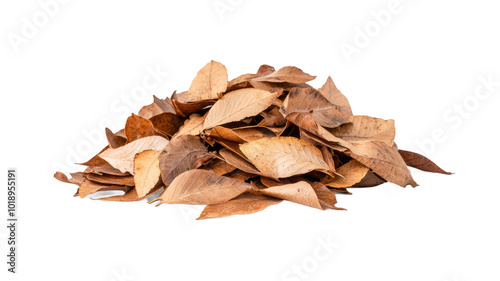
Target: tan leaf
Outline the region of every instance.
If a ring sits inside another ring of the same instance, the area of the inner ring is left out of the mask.
[[[122,172],[128,172],[133,174],[134,162],[134,158],[136,154],[146,150],[161,150],[168,144],[168,140],[160,136],[149,136],[136,140],[121,147],[114,149],[109,149],[98,155],[105,160],[112,166]]]
[[[219,151],[220,154],[224,159],[227,163],[245,172],[252,174],[265,176],[266,177],[275,178],[273,175],[267,172],[262,172],[257,169],[253,164],[249,162],[245,159],[237,154],[229,150],[224,148]]]
[[[219,125],[226,124],[232,122],[239,121],[247,117],[258,115],[261,112],[269,107],[276,98],[276,94],[269,92],[250,88],[246,88],[230,92],[226,94],[219,100],[215,103],[209,111],[204,123],[204,129],[209,129]]]
[[[339,138],[353,144],[374,141],[379,141],[384,143],[391,147],[394,145],[395,131],[394,119],[387,120],[365,116],[353,116],[351,123],[344,124],[336,128],[327,129],[330,133]]]
[[[331,103],[339,107],[345,117],[349,117],[353,115],[352,112],[350,105],[347,99],[338,89],[334,83],[330,75],[327,79],[327,80],[323,86],[319,89],[318,89],[321,94]]]
[[[93,182],[98,183],[110,185],[121,185],[134,186],[134,177],[132,176],[125,176],[103,175],[99,175],[90,173],[85,175],[85,178]]]
[[[312,185],[305,181],[300,181],[300,182],[282,185],[278,185],[263,189],[260,189],[260,193],[273,197],[282,199],[322,210],[328,207],[326,206],[332,204],[326,204],[322,205],[315,190]],[[335,196],[333,192],[329,191],[334,196]],[[322,196],[326,198],[323,193]]]
[[[364,142],[366,143],[354,144],[345,153],[369,168],[370,168],[379,176],[388,181],[404,187],[405,186],[410,185],[414,187],[418,185],[413,179],[409,170],[406,164],[396,148],[394,147],[390,147],[386,144],[382,142]]]
[[[197,219],[199,220],[208,218],[212,218],[228,216],[238,214],[249,214],[257,212],[263,210],[269,206],[277,204],[281,202],[282,200],[266,196],[253,194],[245,193],[227,202],[219,204],[210,205],[206,206],[200,215]]]
[[[160,150],[147,150],[137,154],[134,159],[134,172],[135,188],[139,197],[143,197],[147,195],[157,184],[160,179],[160,173],[159,160]]]
[[[304,72],[300,69],[296,67],[292,66],[287,66],[278,70],[267,75],[252,79],[255,81],[264,82],[274,82],[281,83],[279,82],[298,83],[304,83],[313,80],[317,76],[312,76]]]
[[[331,181],[325,184],[329,187],[339,188],[346,187],[350,187],[358,183],[365,177],[369,170],[369,168],[355,160],[352,160],[338,168],[337,173],[338,173],[344,176],[344,178],[340,177],[336,177]]]
[[[126,172],[127,173],[123,173],[117,169],[108,164],[103,166],[97,167],[87,167],[84,172],[87,173],[92,173],[100,175],[107,174],[107,175],[122,176],[130,176],[130,173]]]
[[[246,157],[261,171],[266,171],[275,178],[283,178],[306,173],[314,170],[329,171],[328,165],[323,159],[321,151],[319,149],[307,142],[293,137],[275,137],[269,139],[265,138],[243,144],[239,147]]]
[[[257,140],[263,138],[269,138],[276,137],[276,134],[272,131],[264,127],[245,127],[232,129],[223,127],[222,126],[218,126],[210,130],[210,136],[220,139],[225,139],[233,142],[242,143],[249,141]]]
[[[200,70],[197,74],[195,78],[192,82],[190,87],[188,93],[189,102],[202,100],[213,99],[217,99],[220,94],[226,91],[228,80],[227,70],[226,70],[225,66],[218,62],[212,60]]]
[[[192,170],[197,168],[204,164],[215,157],[215,155],[208,152],[208,150],[201,142],[199,138],[191,135],[184,135],[171,140],[161,153],[159,159],[159,165],[161,172],[162,182],[168,187],[177,176],[188,170]]]
[[[204,100],[193,102],[183,103],[179,101],[173,99],[173,103],[176,109],[177,114],[181,115],[182,116],[188,116],[194,113],[196,113],[209,106],[214,104],[217,101],[213,100]]]
[[[178,176],[158,199],[162,201],[158,205],[163,203],[176,204],[203,204],[207,205],[224,203],[252,188],[251,185],[242,181],[218,175],[212,172],[204,170],[191,170],[185,172]]]
[[[95,183],[89,180],[85,180],[81,185],[78,190],[78,195],[82,198],[99,191],[120,190],[126,192],[128,189],[128,187],[124,186],[111,185],[107,185]]]
[[[208,113],[208,111],[205,115],[201,116],[197,114],[194,114],[190,115],[189,119],[185,121],[184,125],[180,128],[178,132],[173,136],[172,140],[177,138],[183,135],[199,135],[203,130],[203,125],[205,120]]]
[[[157,192],[163,188],[165,187],[163,185],[155,187],[149,193],[142,197],[138,196],[137,191],[135,188],[133,188],[122,195],[112,196],[100,198],[97,200],[106,201],[129,202],[139,201]]]
[[[105,132],[108,143],[111,148],[117,148],[125,144],[126,142],[126,138],[123,138],[115,135],[109,128],[105,128]]]

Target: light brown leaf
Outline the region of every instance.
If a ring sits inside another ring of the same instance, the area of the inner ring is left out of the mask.
[[[192,82],[190,87],[188,93],[189,102],[202,100],[213,99],[217,99],[221,93],[225,92],[227,87],[228,82],[228,78],[227,71],[224,65],[218,62],[212,60],[200,70],[197,74],[195,78]]]
[[[329,170],[328,164],[324,161],[320,150],[314,146],[307,142],[293,137],[275,137],[269,139],[265,138],[243,144],[239,147],[244,154],[260,171],[268,173],[275,178],[283,178],[306,173],[314,170],[327,171]]]
[[[308,183],[304,181],[301,181],[296,183],[282,185],[278,185],[264,189],[260,189],[260,193],[269,196],[286,200],[319,209],[324,209],[320,202],[316,193],[312,186]]]
[[[338,89],[334,83],[330,75],[327,79],[327,80],[323,86],[319,89],[318,89],[321,94],[331,103],[339,107],[345,117],[349,117],[353,115],[352,112],[350,105],[347,99]]]
[[[100,198],[97,200],[106,201],[129,202],[139,201],[157,192],[163,188],[165,187],[163,185],[155,187],[149,193],[142,197],[139,197],[135,188],[133,188],[122,195],[112,196]]]
[[[128,187],[124,186],[111,185],[107,185],[95,183],[89,180],[85,180],[81,185],[78,190],[78,195],[82,198],[99,191],[120,190],[126,192],[128,189]]]
[[[219,125],[226,124],[232,122],[239,121],[247,117],[254,116],[258,114],[269,107],[276,98],[276,94],[269,92],[250,88],[246,88],[230,92],[226,94],[219,100],[215,103],[209,111],[204,123],[204,129],[209,129]]]
[[[126,142],[126,138],[123,138],[115,135],[109,128],[105,128],[105,132],[108,143],[111,148],[117,148],[125,144]]]
[[[168,140],[160,136],[149,136],[136,140],[121,147],[114,149],[109,149],[98,155],[105,160],[112,166],[122,172],[128,172],[133,174],[134,162],[134,158],[136,154],[146,150],[161,150],[168,144]]]
[[[149,119],[154,116],[166,112],[175,114],[176,112],[172,103],[170,99],[168,98],[164,99],[160,99],[153,95],[154,100],[152,104],[142,107],[139,112],[138,115],[146,119]]]
[[[179,130],[173,137],[172,140],[177,138],[183,135],[199,135],[203,130],[203,125],[205,120],[208,113],[208,111],[205,115],[201,116],[198,114],[192,114],[184,123],[184,124]]]
[[[358,183],[365,177],[369,170],[369,168],[355,160],[352,160],[338,168],[337,173],[338,173],[344,176],[344,178],[340,177],[336,177],[331,181],[325,184],[329,187],[339,188],[346,187],[350,187]]]
[[[269,206],[277,204],[281,202],[282,200],[266,196],[253,194],[245,193],[227,202],[219,204],[210,205],[206,206],[200,215],[197,219],[199,220],[208,218],[212,218],[228,216],[238,214],[249,214],[257,212],[263,210]]]
[[[207,205],[224,203],[251,189],[251,185],[242,181],[218,175],[212,172],[204,170],[191,170],[185,172],[178,176],[158,199],[162,201],[158,205],[163,203],[176,204],[202,204]]]
[[[267,75],[252,79],[255,81],[264,82],[274,82],[279,83],[283,82],[294,83],[304,83],[313,80],[317,76],[312,76],[304,72],[300,69],[296,67],[292,66],[287,66],[278,70]]]
[[[215,155],[208,152],[208,150],[201,142],[199,138],[191,135],[184,135],[172,140],[171,140],[161,153],[159,159],[162,181],[168,187],[176,177],[186,171],[195,169],[206,163],[215,157]]]
[[[210,130],[210,136],[220,139],[228,140],[233,142],[242,143],[249,141],[257,140],[263,138],[269,138],[276,137],[276,134],[270,130],[264,127],[245,127],[232,129],[220,126],[218,126]]]
[[[224,159],[227,163],[245,172],[256,175],[261,175],[267,177],[274,178],[276,179],[273,175],[265,171],[263,172],[259,171],[255,166],[244,158],[235,153],[230,151],[230,150],[224,148],[219,151],[220,154]]]
[[[93,182],[102,184],[113,185],[121,185],[134,186],[134,177],[132,176],[124,176],[104,175],[100,175],[89,173],[90,174],[85,174],[85,178]]]
[[[151,117],[151,119],[150,120],[155,130],[156,131],[160,133],[165,135],[172,136],[182,127],[184,123],[184,119],[174,114],[170,113],[162,113]]]
[[[394,145],[395,129],[394,120],[391,119],[387,120],[365,116],[353,116],[351,123],[344,124],[336,128],[327,129],[330,133],[339,138],[353,144],[362,143],[372,141],[379,141],[384,143],[391,147]]]
[[[160,150],[147,150],[136,154],[134,161],[134,172],[135,188],[139,197],[144,197],[156,186],[160,179],[160,173],[159,160]]]

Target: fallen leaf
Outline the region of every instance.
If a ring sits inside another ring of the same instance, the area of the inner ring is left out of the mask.
[[[280,203],[282,200],[261,195],[258,195],[246,193],[241,195],[224,203],[211,205],[206,206],[200,215],[197,219],[198,220],[209,218],[223,217],[238,214],[249,214],[261,211],[270,206]]]
[[[184,135],[172,140],[169,143],[160,154],[159,159],[159,165],[161,172],[161,177],[164,184],[168,187],[176,177],[186,171],[196,169],[215,157],[215,155],[208,152],[208,149],[203,145],[198,137],[188,135]]]
[[[154,127],[151,121],[140,116],[133,114],[128,118],[125,127],[125,133],[128,144],[129,143],[141,138],[152,136],[156,134]]]
[[[226,94],[212,106],[204,122],[204,129],[209,129],[219,125],[226,124],[232,122],[239,121],[247,117],[257,115],[262,111],[268,108],[276,98],[277,94],[261,90],[252,89],[241,89]]]
[[[128,172],[133,174],[134,158],[136,154],[146,150],[161,150],[168,144],[168,140],[160,136],[149,136],[136,140],[116,149],[108,149],[98,155],[103,159],[107,161],[110,165],[122,172]]]
[[[251,185],[242,181],[218,175],[212,172],[203,170],[191,170],[183,173],[178,176],[158,199],[161,200],[158,205],[165,203],[172,204],[202,204],[206,205],[223,203],[228,201],[243,193],[251,188]]]
[[[304,72],[300,69],[296,67],[292,66],[287,66],[277,70],[279,71],[271,72],[270,74],[253,79],[254,81],[265,82],[274,82],[279,83],[283,82],[294,83],[304,83],[313,80],[317,76],[312,76]]]
[[[438,166],[433,162],[424,156],[417,153],[403,150],[399,150],[399,153],[402,157],[405,162],[408,166],[416,168],[423,171],[451,175],[449,174],[453,174],[445,171]]]
[[[336,171],[344,177],[336,177],[331,181],[325,184],[329,187],[337,188],[350,187],[358,183],[365,177],[369,170],[370,169],[359,162],[355,160],[352,160],[342,166]]]
[[[293,137],[276,137],[268,139],[266,138],[242,144],[240,148],[246,157],[256,166],[259,171],[266,171],[274,178],[284,178],[299,174],[303,174],[314,170],[327,171],[329,170],[328,164],[324,161],[320,150],[307,142]]]
[[[135,155],[134,161],[134,170],[135,188],[139,197],[143,197],[147,195],[157,184],[160,180],[160,175],[161,173],[159,165],[159,159],[160,151],[156,150],[146,150]]]
[[[224,65],[218,62],[212,60],[200,70],[197,74],[195,78],[192,82],[188,92],[188,97],[190,102],[195,101],[211,99],[217,99],[221,93],[225,92],[227,87],[228,82],[228,78],[227,71]]]

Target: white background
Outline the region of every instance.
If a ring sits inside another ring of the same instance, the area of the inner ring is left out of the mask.
[[[37,1],[1,1],[0,9],[0,80],[2,133],[1,142],[1,169],[5,175],[8,167],[18,168],[19,186],[18,275],[8,274],[4,262],[0,269],[0,280],[207,280],[422,280],[431,281],[500,280],[500,252],[498,158],[500,87],[496,81],[489,93],[480,80],[500,81],[499,7],[495,1],[409,1],[369,0],[361,1],[212,1],[74,1],[56,6],[44,24],[44,10]],[[255,72],[261,63],[279,67],[293,65],[318,78],[310,84],[320,88],[329,74],[349,100],[355,114],[396,119],[398,147],[423,153],[455,175],[449,176],[412,171],[419,188],[402,188],[389,184],[369,189],[355,189],[352,196],[338,195],[339,205],[349,211],[321,211],[287,202],[271,207],[257,214],[199,221],[194,221],[201,208],[163,205],[157,209],[145,202],[116,203],[74,198],[75,187],[55,180],[52,175],[59,166],[66,172],[83,169],[67,163],[87,160],[105,145],[103,125],[115,131],[122,128],[128,114],[151,102],[153,94],[163,98],[178,90],[185,91],[199,69],[212,59],[226,64],[230,79],[244,73]],[[142,82],[155,67],[169,75],[160,75],[156,85],[141,95]],[[3,225],[0,229],[2,262],[6,254],[7,230]],[[321,258],[315,254],[325,240],[335,244],[330,253],[321,248]],[[2,219],[6,214],[6,188],[0,194]],[[214,3],[232,7],[225,12],[214,9]],[[36,30],[28,30],[25,19],[37,23]],[[342,48],[348,45],[357,52],[346,56]],[[375,15],[392,15],[377,23]],[[477,88],[481,99],[474,95]]]

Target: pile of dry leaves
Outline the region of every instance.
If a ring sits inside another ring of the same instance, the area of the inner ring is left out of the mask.
[[[368,187],[378,185],[387,181],[402,186],[416,186],[407,165],[426,171],[448,174],[428,159],[416,153],[399,150],[394,142],[395,132],[394,121],[363,116],[353,115],[348,101],[337,88],[331,78],[318,90],[305,83],[316,78],[295,67],[289,66],[277,70],[267,65],[261,66],[256,74],[244,74],[228,82],[226,67],[212,60],[198,72],[188,91],[173,94],[171,98],[161,99],[154,97],[154,102],[128,118],[124,129],[114,133],[106,128],[106,136],[109,144],[97,155],[81,165],[87,166],[84,172],[72,173],[70,178],[59,172],[54,175],[58,180],[79,185],[77,195],[82,198],[95,192],[107,190],[123,190],[125,195],[100,198],[109,201],[137,201],[156,193],[158,204],[201,204],[206,206],[198,219],[253,213],[285,200],[320,209],[338,209],[335,193],[349,193],[347,187]]]

